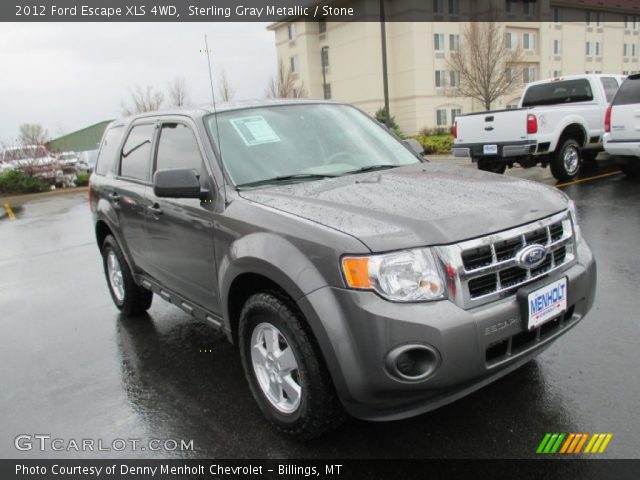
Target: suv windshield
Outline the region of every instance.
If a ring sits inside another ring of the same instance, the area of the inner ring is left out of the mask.
[[[370,118],[353,107],[336,104],[301,104],[263,107],[218,113],[218,126],[214,114],[206,117],[205,122],[212,139],[218,144],[224,165],[233,183],[238,186],[260,185],[282,181],[308,181],[355,172],[419,163],[419,159]]]

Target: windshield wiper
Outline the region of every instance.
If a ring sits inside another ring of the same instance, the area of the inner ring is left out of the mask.
[[[330,174],[298,173],[300,174],[283,175],[261,180],[246,183],[237,185],[238,188],[243,188],[260,186],[264,185],[275,184],[292,180],[304,179],[312,180],[316,180],[328,178],[334,178],[338,175]]]
[[[367,172],[390,169],[395,168],[401,165],[385,164],[381,164],[379,165],[372,165],[366,166],[353,170],[345,172],[341,175],[347,175]]]

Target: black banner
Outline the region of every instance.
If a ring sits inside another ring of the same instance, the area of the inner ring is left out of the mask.
[[[416,479],[444,479],[451,480],[463,478],[492,479],[508,478],[513,479],[596,479],[637,480],[640,476],[640,460],[576,460],[572,459],[486,460],[303,460],[288,459],[283,460],[113,460],[0,460],[0,476],[1,480],[16,479],[35,480],[122,479],[158,479],[163,480],[186,479],[303,479],[308,478],[372,480],[383,479],[411,480]]]
[[[150,1],[130,0],[58,0],[54,2],[35,0],[4,1],[0,2],[0,21],[7,22],[274,22],[295,19],[302,21],[380,21],[384,10],[384,21],[409,21],[450,22],[476,20],[514,21],[523,22],[553,21],[556,8],[563,8],[563,21],[584,21],[585,9],[608,12],[615,17],[611,21],[624,21],[624,14],[639,14],[640,0],[602,0],[588,4],[580,0],[516,0],[510,1],[464,0],[384,0],[384,9],[381,8],[381,0],[161,0]]]

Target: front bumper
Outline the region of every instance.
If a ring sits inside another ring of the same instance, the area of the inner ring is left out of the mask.
[[[544,285],[565,275],[568,280],[568,312],[563,318],[546,326],[543,334],[529,334],[520,313],[520,307],[516,295],[466,311],[449,301],[401,304],[387,301],[373,293],[326,287],[315,291],[299,300],[299,305],[310,322],[333,378],[338,394],[348,412],[355,417],[371,420],[392,420],[410,417],[432,410],[468,394],[512,371],[533,358],[580,321],[592,306],[595,292],[596,272],[594,259],[586,243],[582,240],[577,249],[577,264],[526,286],[531,288]],[[404,381],[390,375],[385,367],[385,359],[388,353],[397,346],[410,343],[431,346],[441,355],[439,365],[433,374],[421,381]]]

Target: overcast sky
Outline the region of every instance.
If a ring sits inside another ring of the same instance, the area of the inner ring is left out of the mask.
[[[204,48],[203,34],[207,33],[215,75],[223,68],[236,92],[236,99],[262,98],[267,84],[276,69],[276,57],[273,33],[263,23],[69,23],[13,24],[4,23],[0,29],[0,142],[7,142],[15,138],[21,123],[42,123],[53,138],[99,122],[121,116],[121,101],[127,98],[129,88],[150,85],[166,91],[168,82],[179,76],[185,78],[193,104],[210,103],[210,92],[205,53],[198,51]]]

